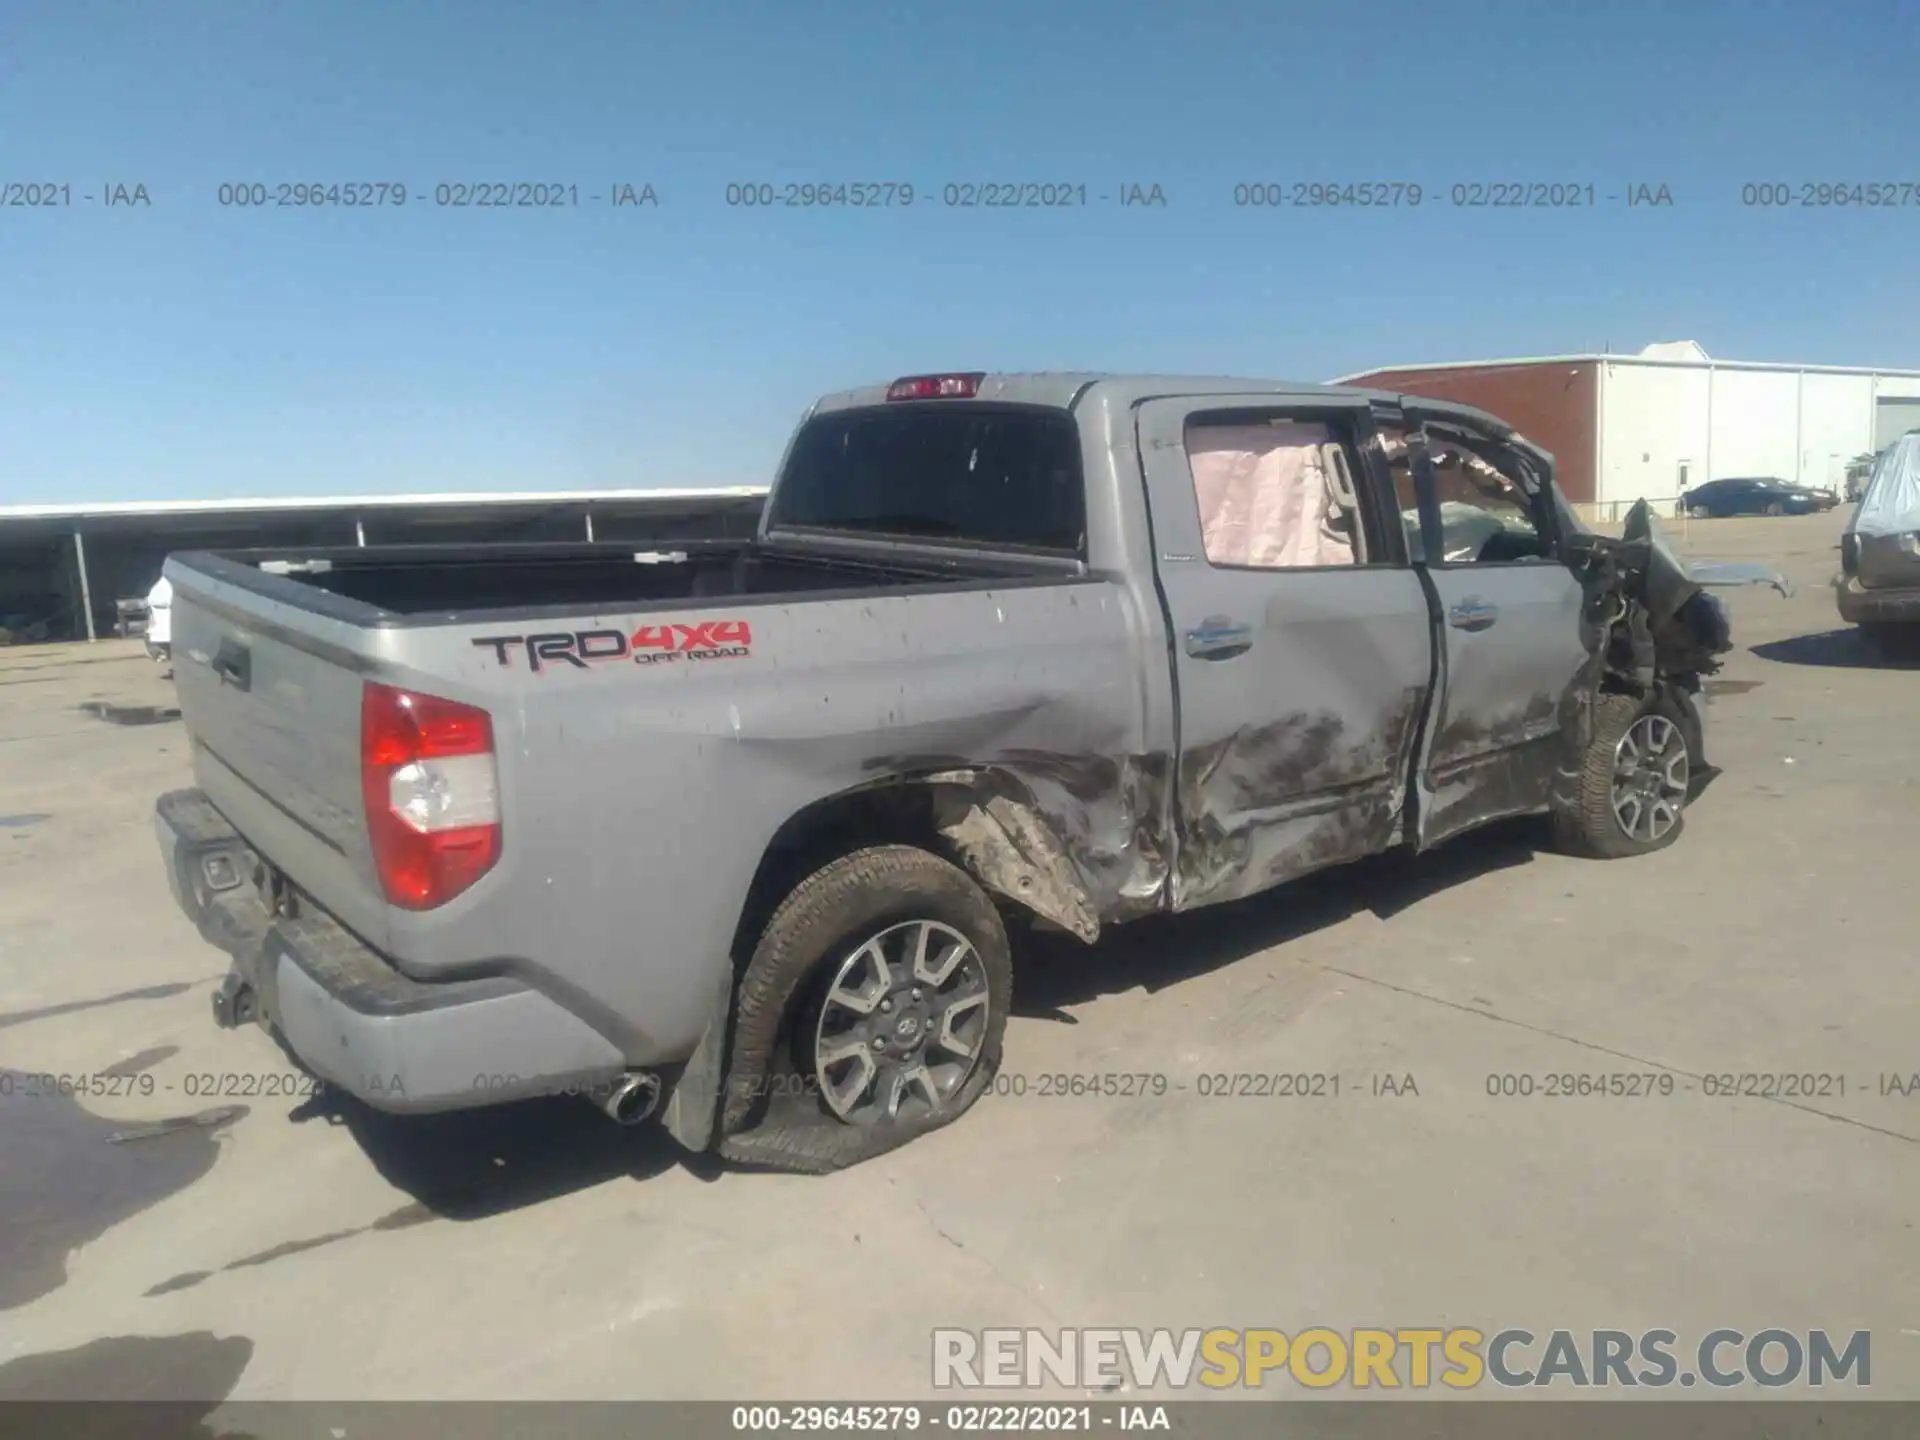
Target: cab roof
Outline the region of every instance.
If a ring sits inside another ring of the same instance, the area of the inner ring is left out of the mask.
[[[1243,377],[1164,375],[1106,372],[988,372],[981,376],[974,399],[1074,409],[1096,391],[1109,403],[1125,409],[1153,399],[1219,395],[1253,395],[1277,399],[1371,401],[1396,404],[1409,411],[1437,417],[1451,416],[1476,423],[1503,437],[1513,434],[1512,427],[1487,412],[1453,402],[1362,387]],[[817,401],[810,414],[887,404],[888,381],[828,394]],[[963,403],[948,398],[895,402],[932,405]]]

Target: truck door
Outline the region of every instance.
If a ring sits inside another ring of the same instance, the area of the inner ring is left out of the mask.
[[[1485,820],[1540,810],[1548,803],[1555,771],[1585,703],[1588,656],[1581,620],[1584,591],[1562,558],[1559,521],[1543,469],[1522,450],[1454,419],[1411,416],[1416,442],[1411,448],[1427,571],[1439,611],[1441,648],[1438,684],[1424,731],[1416,812],[1417,843],[1424,849]]]
[[[1367,424],[1364,402],[1280,403],[1273,396],[1229,396],[1148,401],[1136,416],[1160,588],[1170,624],[1178,718],[1174,781],[1176,849],[1172,889],[1174,909],[1186,909],[1245,896],[1314,869],[1381,850],[1399,838],[1414,735],[1426,701],[1433,663],[1428,606],[1399,529],[1357,457]]]

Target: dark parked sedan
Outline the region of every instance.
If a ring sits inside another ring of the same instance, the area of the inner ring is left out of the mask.
[[[1728,478],[1711,481],[1685,491],[1680,498],[1681,510],[1690,517],[1701,518],[1765,514],[1769,515],[1808,514],[1832,509],[1839,503],[1835,492],[1796,485],[1775,478]]]

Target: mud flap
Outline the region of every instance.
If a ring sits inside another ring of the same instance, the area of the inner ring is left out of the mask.
[[[661,1113],[661,1124],[677,1142],[695,1153],[707,1151],[713,1144],[720,1095],[725,1072],[726,1044],[732,1012],[733,979],[730,965],[718,967],[707,1024],[693,1053],[684,1066]]]

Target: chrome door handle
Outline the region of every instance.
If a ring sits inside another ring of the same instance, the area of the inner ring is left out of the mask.
[[[1237,623],[1226,617],[1210,615],[1196,628],[1186,632],[1184,638],[1186,653],[1193,658],[1216,659],[1230,658],[1251,648],[1252,628],[1249,624]]]
[[[1476,596],[1469,596],[1452,606],[1448,613],[1449,624],[1455,628],[1471,631],[1480,631],[1489,628],[1497,621],[1499,613],[1498,607]]]

